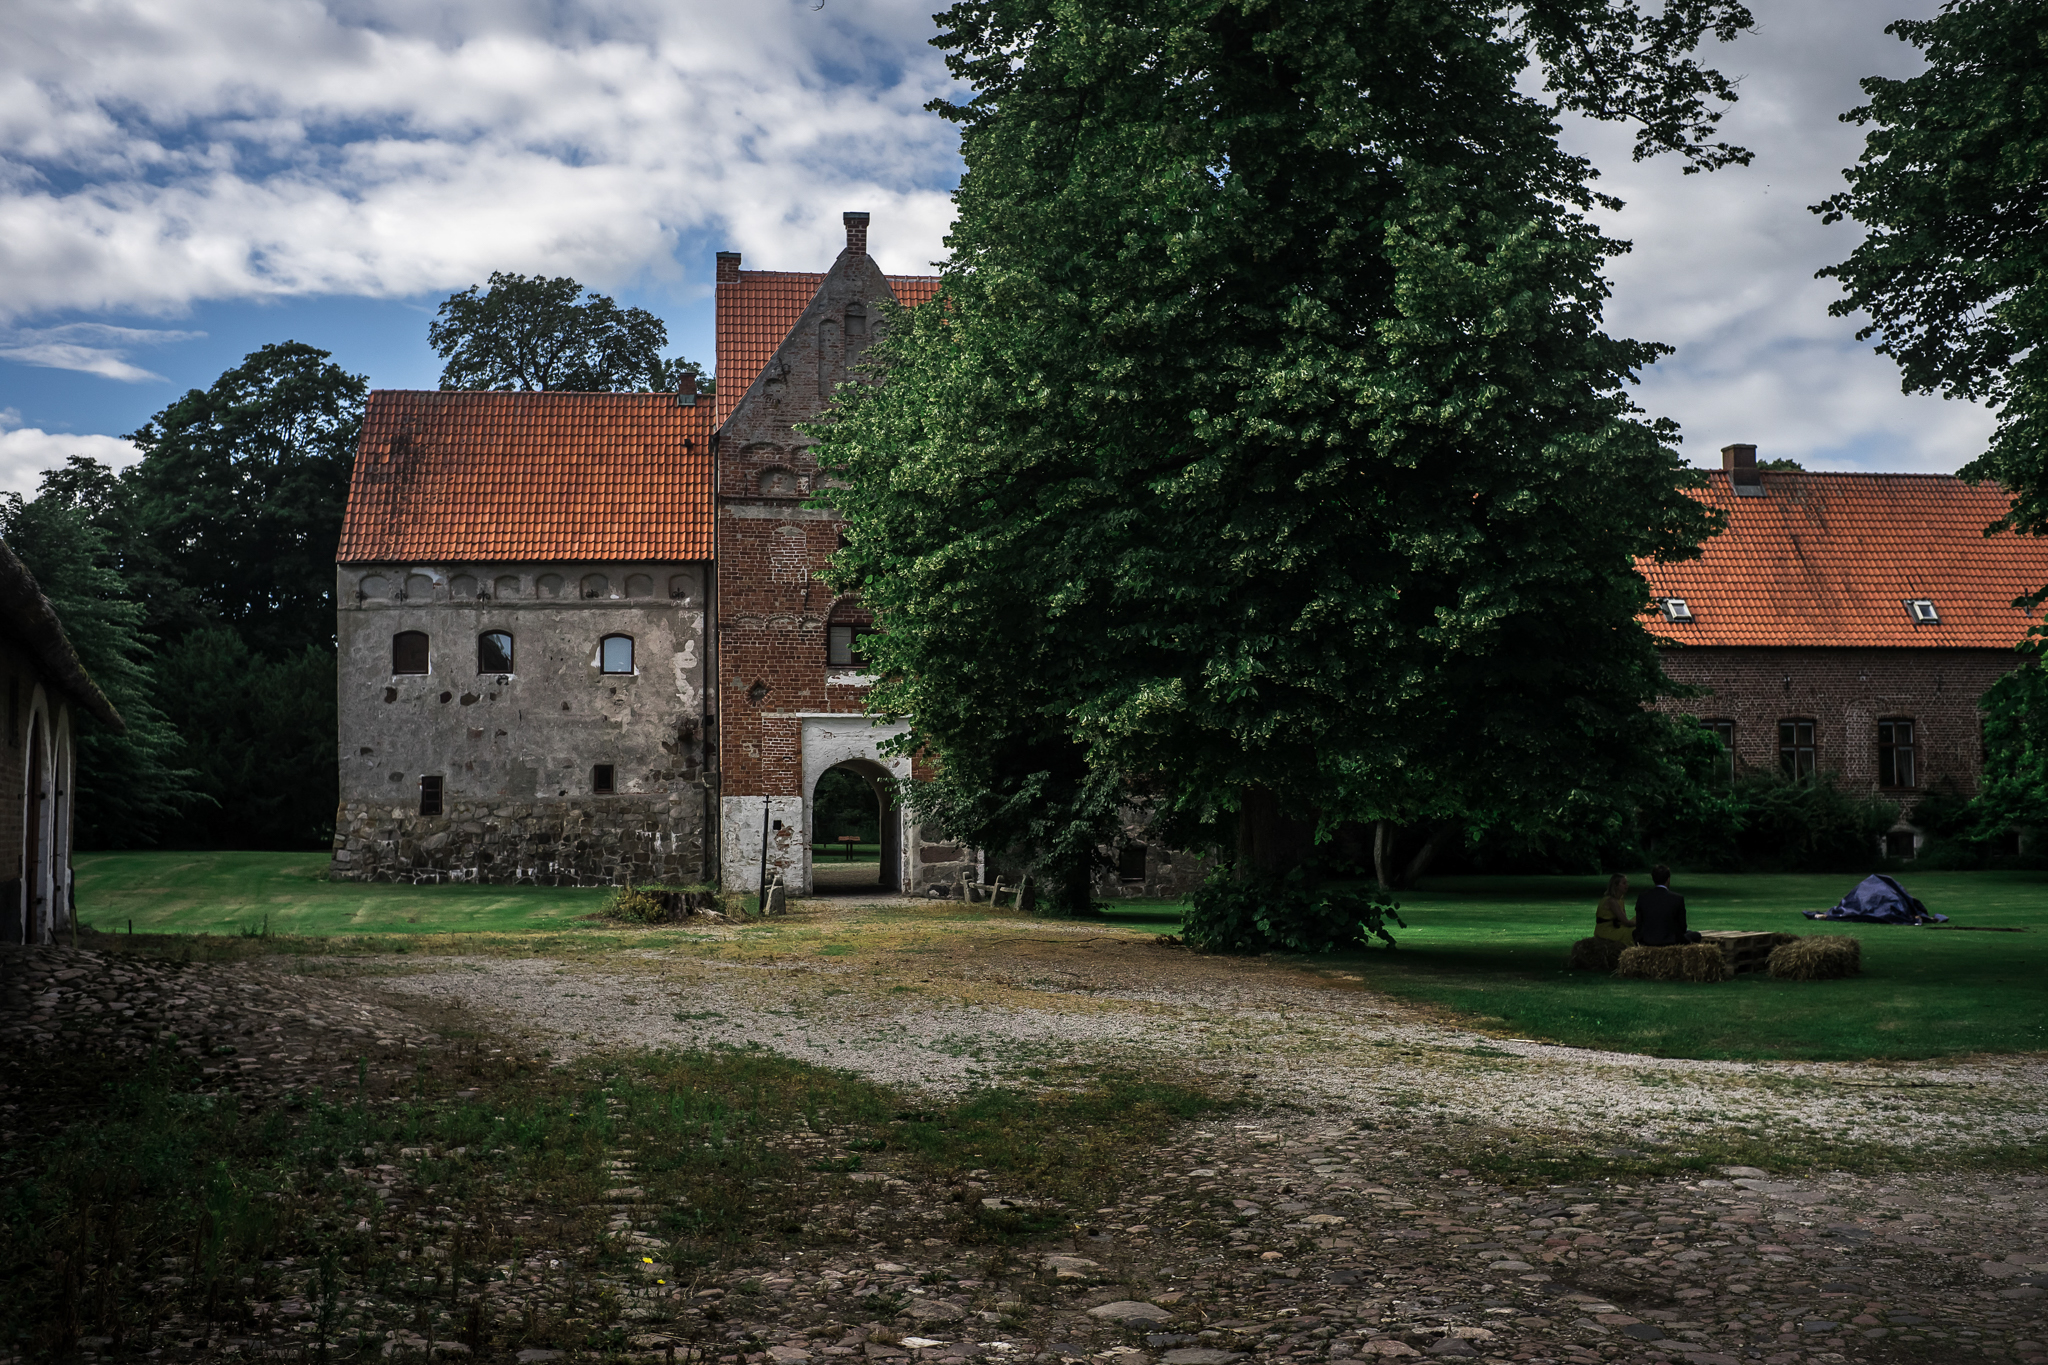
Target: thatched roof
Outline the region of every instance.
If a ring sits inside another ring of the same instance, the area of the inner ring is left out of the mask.
[[[84,669],[53,608],[26,567],[5,544],[0,541],[0,629],[39,666],[46,683],[62,690],[91,715],[117,730],[126,729],[123,720]]]

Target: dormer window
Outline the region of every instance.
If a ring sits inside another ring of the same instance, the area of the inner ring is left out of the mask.
[[[1931,599],[1911,599],[1904,603],[1911,619],[1916,623],[1938,623],[1940,619],[1936,606]]]
[[[1661,604],[1661,609],[1667,620],[1674,623],[1690,623],[1695,619],[1686,599],[1679,598],[1663,598]]]

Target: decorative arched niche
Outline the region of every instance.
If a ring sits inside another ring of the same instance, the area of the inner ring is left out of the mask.
[[[625,595],[629,598],[645,598],[653,596],[653,578],[646,574],[632,574],[627,576],[625,583]]]
[[[371,574],[361,579],[358,586],[358,591],[362,599],[382,599],[388,597],[391,591],[390,581],[381,575]]]
[[[799,478],[793,470],[782,466],[775,466],[762,471],[757,479],[757,491],[762,497],[799,497],[802,492]]]

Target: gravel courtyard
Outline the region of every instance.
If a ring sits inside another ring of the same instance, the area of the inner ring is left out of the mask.
[[[1374,993],[1344,971],[1193,955],[1145,936],[1064,923],[996,919],[891,933],[870,907],[809,901],[771,931],[716,924],[657,949],[387,957],[264,958],[202,966],[63,949],[4,957],[5,1027],[23,1041],[141,1038],[204,1005],[207,1037],[250,1039],[212,1079],[260,1095],[314,1076],[338,1080],[365,1048],[395,1070],[451,1028],[570,1067],[616,1049],[750,1044],[938,1096],[1082,1061],[1196,1078],[1251,1103],[1181,1134],[1147,1160],[1118,1196],[1016,1259],[969,1252],[946,1234],[961,1205],[1007,1199],[994,1179],[942,1187],[884,1169],[843,1176],[843,1199],[818,1215],[845,1223],[844,1245],[766,1260],[724,1280],[671,1288],[655,1263],[628,1285],[638,1356],[781,1365],[838,1359],[1187,1365],[1437,1356],[1507,1362],[1807,1362],[1980,1359],[2048,1362],[2048,1189],[2037,1167],[1999,1174],[1942,1169],[1943,1150],[2043,1140],[2048,1060],[2034,1054],[1880,1066],[1684,1062],[1559,1048],[1476,1032]],[[1791,1179],[1739,1166],[1688,1179],[1577,1178],[1576,1184],[1495,1185],[1458,1162],[1478,1144],[1522,1143],[1537,1151],[1672,1152],[1735,1129],[1769,1142],[1893,1143],[1912,1148],[1907,1174],[1810,1173]],[[626,1237],[654,1227],[659,1210],[635,1203],[631,1160],[619,1160],[613,1225]],[[506,1302],[550,1293],[546,1258],[506,1267]],[[460,1344],[392,1326],[383,1355],[461,1354]],[[199,1357],[265,1356],[264,1342],[207,1338]],[[402,1207],[406,1172],[385,1165],[373,1178]],[[23,1095],[3,1095],[8,1129],[27,1115]]]

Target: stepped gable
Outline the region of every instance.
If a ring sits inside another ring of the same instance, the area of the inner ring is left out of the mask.
[[[766,364],[784,342],[826,278],[823,272],[740,271],[737,253],[721,254],[716,316],[716,385],[712,409],[714,426],[722,427]],[[884,276],[900,304],[914,308],[936,296],[940,280],[937,276]]]
[[[1696,496],[1728,517],[1723,533],[1707,540],[1700,558],[1675,564],[1639,563],[1655,598],[1683,598],[1692,613],[1691,622],[1672,622],[1660,609],[1651,613],[1651,630],[1661,638],[1694,646],[1787,647],[2011,648],[2038,619],[2011,604],[2048,584],[2048,538],[1983,533],[2008,510],[2006,490],[1942,475],[1781,472],[1750,467],[1715,471]],[[1933,602],[1939,621],[1917,622],[1905,604],[1918,598]]]
[[[675,394],[379,391],[370,395],[337,556],[337,562],[576,560],[708,560],[712,552],[711,405],[678,406]]]

